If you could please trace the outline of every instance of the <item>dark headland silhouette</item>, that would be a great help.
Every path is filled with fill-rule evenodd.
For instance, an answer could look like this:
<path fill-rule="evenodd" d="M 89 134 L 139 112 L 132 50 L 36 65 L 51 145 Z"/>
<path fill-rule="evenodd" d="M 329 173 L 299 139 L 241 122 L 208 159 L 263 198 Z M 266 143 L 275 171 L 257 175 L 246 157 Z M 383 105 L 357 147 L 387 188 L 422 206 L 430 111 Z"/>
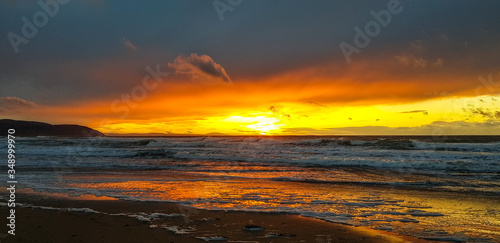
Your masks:
<path fill-rule="evenodd" d="M 15 129 L 15 135 L 18 136 L 30 137 L 43 136 L 70 137 L 98 137 L 105 136 L 104 134 L 98 131 L 85 126 L 77 125 L 52 125 L 47 123 L 31 121 L 25 121 L 6 119 L 2 119 L 0 122 L 0 136 L 7 136 L 8 129 Z"/>

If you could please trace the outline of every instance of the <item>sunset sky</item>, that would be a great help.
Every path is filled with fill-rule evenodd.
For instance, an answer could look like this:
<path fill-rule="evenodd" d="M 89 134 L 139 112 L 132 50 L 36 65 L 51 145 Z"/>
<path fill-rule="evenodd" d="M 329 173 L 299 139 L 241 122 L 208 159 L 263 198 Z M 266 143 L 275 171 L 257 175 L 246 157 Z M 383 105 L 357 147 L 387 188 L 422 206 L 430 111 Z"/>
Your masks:
<path fill-rule="evenodd" d="M 229 1 L 225 0 L 155 1 L 42 1 L 53 4 L 47 7 L 37 1 L 6 1 L 0 1 L 0 19 L 2 36 L 0 43 L 0 118 L 41 121 L 56 124 L 82 124 L 109 134 L 216 134 L 239 135 L 385 135 L 500 134 L 500 1 L 431 0 L 337 1 Z M 356 47 L 356 29 L 374 31 L 374 22 L 379 28 L 363 49 Z M 372 13 L 390 13 L 388 4 L 398 9 L 383 26 Z M 341 47 L 343 42 L 359 50 L 346 58 Z"/>

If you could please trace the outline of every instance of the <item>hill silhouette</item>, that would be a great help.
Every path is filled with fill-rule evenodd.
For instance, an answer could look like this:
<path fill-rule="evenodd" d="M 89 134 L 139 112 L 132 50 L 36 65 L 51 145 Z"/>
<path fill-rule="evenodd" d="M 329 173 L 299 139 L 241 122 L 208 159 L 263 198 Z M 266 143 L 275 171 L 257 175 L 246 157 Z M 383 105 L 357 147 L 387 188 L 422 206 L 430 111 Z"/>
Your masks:
<path fill-rule="evenodd" d="M 0 136 L 6 136 L 8 129 L 15 129 L 15 136 L 33 137 L 40 136 L 72 137 L 98 137 L 105 136 L 104 134 L 98 131 L 85 126 L 77 125 L 52 125 L 47 123 L 32 121 L 25 121 L 6 119 L 2 119 L 0 122 Z"/>

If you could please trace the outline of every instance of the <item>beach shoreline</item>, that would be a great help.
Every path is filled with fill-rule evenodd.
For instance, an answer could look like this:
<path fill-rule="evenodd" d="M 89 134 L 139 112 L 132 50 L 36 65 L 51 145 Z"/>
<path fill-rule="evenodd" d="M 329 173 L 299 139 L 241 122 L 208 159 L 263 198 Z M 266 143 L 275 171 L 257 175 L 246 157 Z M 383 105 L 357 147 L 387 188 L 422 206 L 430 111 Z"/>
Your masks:
<path fill-rule="evenodd" d="M 153 202 L 118 200 L 112 198 L 88 196 L 78 197 L 69 197 L 28 193 L 18 193 L 17 197 L 16 216 L 16 236 L 8 235 L 2 242 L 106 242 L 114 241 L 123 242 L 204 242 L 215 237 L 224 237 L 228 240 L 222 242 L 432 242 L 422 239 L 364 227 L 357 227 L 339 224 L 293 214 L 281 213 L 249 212 L 197 209 L 170 202 Z M 1 208 L 2 218 L 6 219 L 9 208 L 3 204 Z M 250 225 L 261 226 L 262 230 L 252 227 L 244 228 Z M 4 232 L 7 233 L 7 225 L 3 224 Z M 6 198 L 6 194 L 1 197 Z"/>

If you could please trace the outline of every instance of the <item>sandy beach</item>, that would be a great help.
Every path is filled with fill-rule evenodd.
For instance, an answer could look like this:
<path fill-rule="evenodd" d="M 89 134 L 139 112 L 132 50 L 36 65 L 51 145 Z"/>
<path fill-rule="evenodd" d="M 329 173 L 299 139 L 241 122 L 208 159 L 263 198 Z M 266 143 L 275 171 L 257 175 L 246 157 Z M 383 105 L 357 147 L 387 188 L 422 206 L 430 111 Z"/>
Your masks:
<path fill-rule="evenodd" d="M 220 240 L 222 242 L 403 242 L 431 242 L 424 240 L 383 231 L 326 222 L 321 220 L 289 214 L 236 212 L 237 211 L 202 210 L 190 208 L 173 203 L 161 202 L 137 202 L 90 196 L 73 198 L 35 194 L 17 194 L 19 204 L 16 208 L 16 236 L 2 234 L 2 242 L 199 242 Z M 6 218 L 7 209 L 6 205 L 2 205 L 2 218 Z M 8 232 L 4 223 L 3 232 Z"/>

